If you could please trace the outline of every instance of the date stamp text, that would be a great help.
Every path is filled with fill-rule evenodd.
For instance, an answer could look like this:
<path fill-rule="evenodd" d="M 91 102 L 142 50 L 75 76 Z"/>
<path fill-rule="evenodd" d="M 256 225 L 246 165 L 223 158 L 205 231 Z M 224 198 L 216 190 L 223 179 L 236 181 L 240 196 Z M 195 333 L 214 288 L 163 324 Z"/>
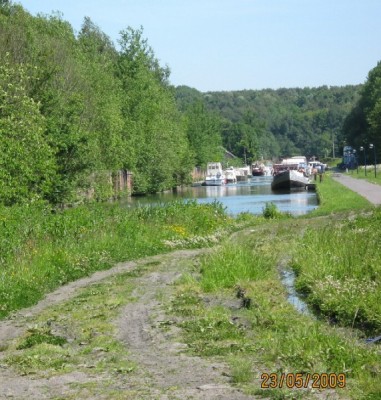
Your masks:
<path fill-rule="evenodd" d="M 262 373 L 261 378 L 261 389 L 278 388 L 306 388 L 310 387 L 314 389 L 329 389 L 344 388 L 346 385 L 346 377 L 344 373 L 309 373 L 305 374 L 299 373 Z"/>

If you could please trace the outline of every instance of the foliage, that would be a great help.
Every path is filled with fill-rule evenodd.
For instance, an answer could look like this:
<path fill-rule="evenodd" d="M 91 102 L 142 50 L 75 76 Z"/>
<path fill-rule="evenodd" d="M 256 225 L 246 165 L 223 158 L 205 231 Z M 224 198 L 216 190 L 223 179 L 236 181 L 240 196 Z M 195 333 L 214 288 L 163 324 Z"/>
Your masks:
<path fill-rule="evenodd" d="M 118 62 L 118 74 L 124 92 L 122 110 L 124 118 L 125 143 L 128 149 L 134 149 L 125 161 L 125 166 L 135 172 L 134 181 L 134 189 L 135 193 L 157 192 L 181 183 L 181 179 L 191 170 L 192 160 L 188 155 L 188 143 L 171 90 L 167 84 L 167 80 L 169 73 L 168 69 L 161 68 L 146 40 L 142 36 L 142 29 L 135 31 L 130 28 L 121 33 L 121 50 Z"/>
<path fill-rule="evenodd" d="M 188 181 L 193 164 L 184 122 L 177 109 L 172 88 L 168 85 L 169 69 L 161 67 L 143 35 L 143 31 L 129 28 L 122 32 L 120 42 L 121 50 L 117 51 L 111 41 L 89 18 L 85 18 L 80 32 L 76 37 L 70 24 L 63 20 L 60 13 L 33 17 L 20 6 L 7 3 L 2 6 L 0 16 L 0 49 L 3 54 L 8 54 L 1 63 L 1 144 L 5 156 L 1 162 L 10 164 L 0 181 L 3 197 L 0 201 L 10 204 L 40 196 L 55 204 L 77 203 L 87 193 L 92 193 L 94 199 L 104 200 L 113 189 L 108 177 L 118 170 L 129 169 L 134 175 L 136 193 L 143 193 L 160 191 Z M 8 162 L 12 152 L 19 152 L 20 160 L 15 158 L 13 164 Z M 36 156 L 33 164 L 28 156 L 25 146 Z M 15 84 L 11 92 L 9 84 Z"/>
<path fill-rule="evenodd" d="M 293 265 L 299 276 L 298 281 L 298 287 L 309 294 L 307 300 L 323 314 L 342 324 L 349 326 L 357 326 L 366 331 L 376 333 L 381 330 L 381 289 L 381 263 L 380 254 L 375 250 L 378 246 L 381 223 L 381 211 L 377 209 L 370 215 L 358 217 L 354 220 L 349 220 L 339 225 L 335 224 L 323 229 L 309 230 L 303 240 L 302 248 L 295 253 L 303 256 L 295 255 Z"/>
<path fill-rule="evenodd" d="M 375 146 L 376 158 L 381 160 L 381 72 L 381 62 L 378 62 L 377 66 L 370 71 L 367 79 L 360 93 L 360 97 L 346 118 L 344 126 L 344 133 L 347 143 L 358 149 L 363 145 L 366 149 L 371 142 Z"/>
<path fill-rule="evenodd" d="M 194 157 L 194 165 L 206 167 L 207 162 L 218 161 L 222 161 L 222 155 L 221 146 L 222 142 L 221 137 L 221 123 L 220 118 L 216 115 L 207 111 L 202 101 L 196 101 L 188 107 L 185 113 L 185 121 L 187 137 L 189 141 L 191 151 Z"/>
<path fill-rule="evenodd" d="M 27 74 L 26 68 L 21 65 L 13 69 L 9 61 L 9 54 L 6 54 L 5 59 L 0 66 L 0 187 L 0 202 L 8 205 L 43 196 L 51 189 L 52 179 L 54 175 L 55 166 L 51 150 L 44 136 L 44 119 L 40 112 L 38 104 L 28 96 L 26 87 L 30 78 Z"/>
<path fill-rule="evenodd" d="M 17 350 L 27 349 L 39 344 L 45 343 L 57 346 L 61 346 L 68 341 L 63 337 L 57 336 L 51 333 L 51 329 L 45 328 L 46 329 L 30 328 L 27 335 L 17 347 Z"/>
<path fill-rule="evenodd" d="M 280 212 L 276 205 L 273 203 L 266 203 L 265 208 L 264 206 L 263 211 L 262 213 L 264 218 L 269 219 L 277 219 L 286 218 L 290 215 Z"/>

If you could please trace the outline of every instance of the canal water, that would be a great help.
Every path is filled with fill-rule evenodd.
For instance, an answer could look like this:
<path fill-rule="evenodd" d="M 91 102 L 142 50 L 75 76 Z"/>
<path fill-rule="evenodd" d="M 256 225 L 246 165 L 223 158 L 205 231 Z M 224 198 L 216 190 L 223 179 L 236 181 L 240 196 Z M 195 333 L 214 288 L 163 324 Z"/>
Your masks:
<path fill-rule="evenodd" d="M 236 184 L 229 184 L 221 186 L 200 186 L 179 188 L 175 191 L 166 192 L 142 197 L 132 197 L 127 201 L 131 206 L 164 203 L 170 201 L 182 199 L 195 199 L 200 203 L 208 203 L 216 200 L 224 205 L 228 214 L 236 215 L 242 212 L 249 212 L 257 215 L 262 214 L 263 210 L 267 203 L 274 203 L 280 212 L 288 212 L 293 215 L 303 215 L 308 213 L 315 209 L 318 205 L 316 193 L 307 190 L 289 191 L 272 191 L 271 186 L 272 176 L 265 176 L 263 177 L 251 177 L 248 182 L 240 182 Z"/>

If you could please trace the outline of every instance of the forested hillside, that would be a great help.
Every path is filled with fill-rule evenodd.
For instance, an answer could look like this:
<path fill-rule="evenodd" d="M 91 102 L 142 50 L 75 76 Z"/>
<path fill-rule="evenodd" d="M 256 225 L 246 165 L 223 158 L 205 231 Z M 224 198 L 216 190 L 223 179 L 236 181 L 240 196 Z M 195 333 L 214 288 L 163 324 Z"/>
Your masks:
<path fill-rule="evenodd" d="M 221 119 L 223 144 L 227 149 L 240 157 L 251 161 L 262 158 L 270 159 L 301 154 L 308 156 L 316 156 L 322 158 L 337 156 L 342 147 L 344 139 L 342 128 L 344 120 L 358 99 L 361 86 L 330 87 L 281 89 L 251 90 L 227 92 L 210 92 L 204 94 L 184 86 L 177 88 L 177 98 L 180 108 L 185 108 L 196 99 L 204 102 L 207 109 L 220 115 Z"/>

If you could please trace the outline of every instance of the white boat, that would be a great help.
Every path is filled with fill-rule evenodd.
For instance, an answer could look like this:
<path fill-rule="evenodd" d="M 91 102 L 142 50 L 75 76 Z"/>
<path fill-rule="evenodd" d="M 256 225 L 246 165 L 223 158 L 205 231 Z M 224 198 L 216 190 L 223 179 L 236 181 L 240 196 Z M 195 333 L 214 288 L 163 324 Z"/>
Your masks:
<path fill-rule="evenodd" d="M 271 176 L 272 174 L 273 169 L 272 164 L 266 164 L 264 168 L 265 176 Z"/>
<path fill-rule="evenodd" d="M 236 183 L 237 181 L 236 170 L 233 168 L 235 167 L 228 167 L 224 172 L 226 180 L 226 183 Z"/>
<path fill-rule="evenodd" d="M 237 168 L 236 170 L 236 174 L 237 182 L 244 182 L 248 181 L 249 175 L 251 176 L 250 167 L 248 166 L 244 166 L 246 167 Z"/>
<path fill-rule="evenodd" d="M 311 174 L 320 172 L 321 173 L 325 171 L 327 167 L 327 164 L 325 164 L 315 160 L 316 161 L 310 161 L 308 162 L 308 166 L 311 172 Z"/>
<path fill-rule="evenodd" d="M 220 162 L 211 162 L 207 164 L 207 171 L 205 179 L 205 185 L 208 186 L 220 186 L 225 184 L 226 182 L 226 178 L 223 172 L 222 167 Z"/>
<path fill-rule="evenodd" d="M 307 162 L 305 157 L 293 157 L 288 159 L 284 159 L 281 164 L 273 164 L 273 180 L 270 187 L 274 190 L 283 189 L 292 189 L 294 188 L 305 189 L 310 182 L 309 178 L 307 174 Z"/>

